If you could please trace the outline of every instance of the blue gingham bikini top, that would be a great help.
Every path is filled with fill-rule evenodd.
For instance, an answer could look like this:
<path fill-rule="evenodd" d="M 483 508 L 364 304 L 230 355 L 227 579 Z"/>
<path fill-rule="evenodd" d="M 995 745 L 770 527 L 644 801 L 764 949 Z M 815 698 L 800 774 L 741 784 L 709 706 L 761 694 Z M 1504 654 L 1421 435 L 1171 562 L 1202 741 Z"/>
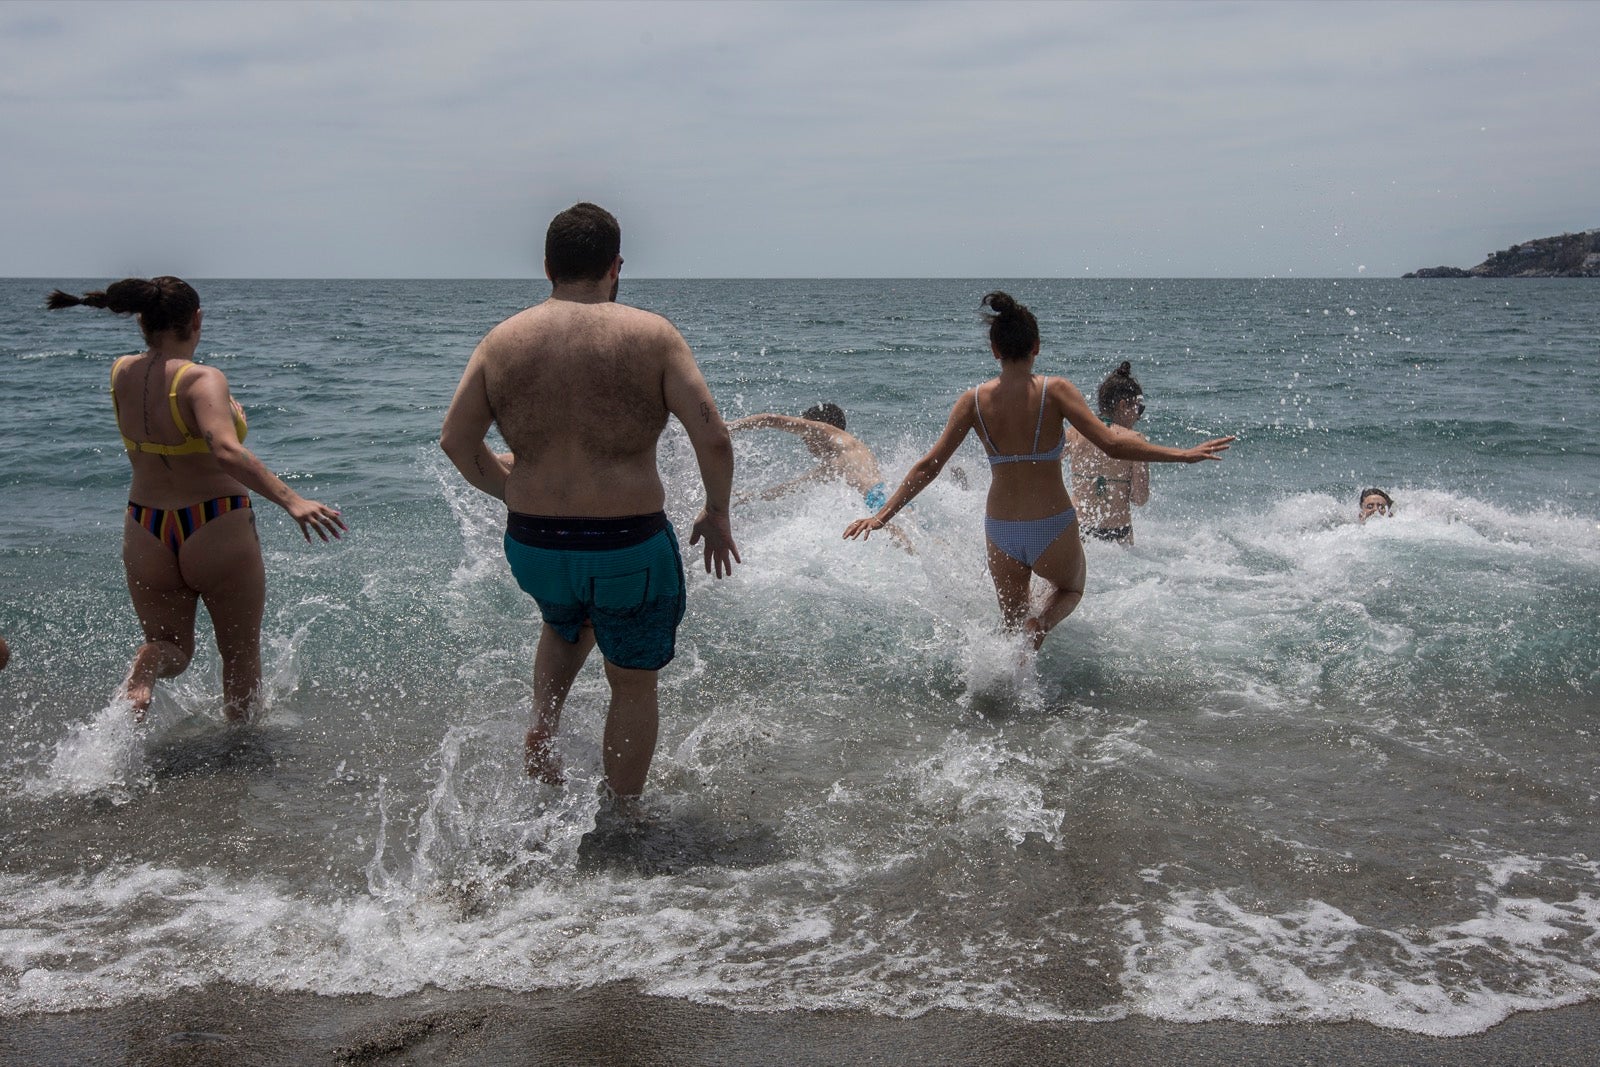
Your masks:
<path fill-rule="evenodd" d="M 991 466 L 1006 463 L 1029 462 L 1053 462 L 1059 460 L 1063 453 L 1065 445 L 1065 435 L 1053 450 L 1039 453 L 1038 447 L 1047 397 L 1048 377 L 1043 382 L 1040 407 L 1033 445 L 1034 452 L 1026 454 L 1003 454 L 999 453 L 987 430 L 978 401 L 978 387 L 974 388 L 974 401 L 983 438 L 987 448 L 987 459 Z"/>

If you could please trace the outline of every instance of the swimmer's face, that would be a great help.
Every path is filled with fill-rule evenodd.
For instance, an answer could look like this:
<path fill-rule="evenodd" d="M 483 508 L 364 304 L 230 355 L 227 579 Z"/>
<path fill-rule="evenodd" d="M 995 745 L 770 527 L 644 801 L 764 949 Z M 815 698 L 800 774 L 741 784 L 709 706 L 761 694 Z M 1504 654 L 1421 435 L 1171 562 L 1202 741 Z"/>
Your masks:
<path fill-rule="evenodd" d="M 1113 421 L 1121 425 L 1132 426 L 1145 412 L 1144 397 L 1141 395 L 1135 398 L 1119 401 L 1114 407 Z"/>
<path fill-rule="evenodd" d="M 1376 515 L 1391 516 L 1391 505 L 1385 498 L 1377 494 L 1371 494 L 1360 501 L 1359 521 L 1364 522 L 1371 516 Z"/>

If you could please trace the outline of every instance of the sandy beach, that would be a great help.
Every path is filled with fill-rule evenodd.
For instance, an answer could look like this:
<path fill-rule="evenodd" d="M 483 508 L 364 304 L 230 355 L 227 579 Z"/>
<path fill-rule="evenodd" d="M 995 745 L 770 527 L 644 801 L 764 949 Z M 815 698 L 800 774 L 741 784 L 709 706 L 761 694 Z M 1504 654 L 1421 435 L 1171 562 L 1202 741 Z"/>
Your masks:
<path fill-rule="evenodd" d="M 625 983 L 575 992 L 535 993 L 429 991 L 396 999 L 277 994 L 235 986 L 216 986 L 151 1002 L 55 1015 L 32 1015 L 0 1022 L 0 1061 L 12 1067 L 135 1065 L 142 1067 L 254 1067 L 258 1065 L 660 1065 L 832 1064 L 919 1065 L 1082 1063 L 1105 1067 L 1159 1063 L 1253 1065 L 1455 1065 L 1519 1067 L 1595 1064 L 1600 1037 L 1600 1005 L 1593 1003 L 1516 1016 L 1480 1035 L 1443 1039 L 1390 1031 L 1364 1024 L 1256 1026 L 1235 1023 L 1187 1025 L 1138 1020 L 1103 1023 L 1033 1023 L 941 1010 L 910 1021 L 854 1013 L 740 1012 L 639 995 Z"/>

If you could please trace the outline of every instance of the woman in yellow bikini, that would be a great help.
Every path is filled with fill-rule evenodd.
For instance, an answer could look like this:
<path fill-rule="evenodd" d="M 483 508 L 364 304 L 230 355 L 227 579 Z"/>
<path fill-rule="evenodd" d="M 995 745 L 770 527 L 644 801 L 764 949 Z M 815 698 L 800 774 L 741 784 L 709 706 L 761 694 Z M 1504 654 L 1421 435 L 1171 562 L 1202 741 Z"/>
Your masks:
<path fill-rule="evenodd" d="M 181 279 L 168 276 L 151 279 L 126 279 L 79 297 L 56 290 L 47 299 L 51 310 L 84 305 L 137 316 L 148 350 L 116 359 L 110 374 L 113 409 L 133 473 L 123 534 L 123 558 L 130 595 L 145 635 L 122 688 L 140 721 L 148 710 L 156 679 L 181 674 L 192 659 L 197 602 L 203 601 L 212 620 L 222 664 L 226 717 L 243 722 L 252 715 L 260 684 L 260 628 L 265 598 L 264 568 L 248 491 L 255 491 L 288 511 L 308 541 L 313 531 L 324 541 L 346 529 L 337 510 L 298 495 L 243 446 L 247 423 L 221 371 L 192 362 L 201 334 L 202 315 L 198 293 Z"/>
<path fill-rule="evenodd" d="M 877 515 L 852 522 L 844 537 L 866 536 L 882 527 L 936 477 L 970 431 L 977 427 L 992 470 L 985 522 L 988 561 L 1006 630 L 1025 632 L 1036 650 L 1050 630 L 1076 608 L 1085 587 L 1085 560 L 1074 506 L 1063 481 L 1061 463 L 1068 423 L 1106 454 L 1125 460 L 1190 463 L 1219 459 L 1234 437 L 1215 438 L 1187 450 L 1154 445 L 1133 434 L 1115 435 L 1091 412 L 1080 391 L 1064 378 L 1034 375 L 1033 368 L 1041 347 L 1038 323 L 1030 310 L 1001 291 L 984 296 L 991 352 L 999 364 L 999 376 L 961 394 L 953 406 L 945 429 L 930 451 L 912 467 Z M 1037 574 L 1051 586 L 1037 607 L 1031 602 L 1031 579 Z"/>

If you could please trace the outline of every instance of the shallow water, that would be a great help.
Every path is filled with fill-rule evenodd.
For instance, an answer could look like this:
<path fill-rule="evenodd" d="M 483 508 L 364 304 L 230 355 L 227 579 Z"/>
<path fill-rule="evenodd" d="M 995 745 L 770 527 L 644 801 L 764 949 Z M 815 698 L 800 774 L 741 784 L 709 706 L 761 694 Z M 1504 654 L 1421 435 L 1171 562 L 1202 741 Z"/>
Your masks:
<path fill-rule="evenodd" d="M 529 785 L 518 766 L 537 621 L 498 552 L 502 515 L 455 476 L 432 442 L 460 369 L 481 332 L 537 293 L 517 282 L 207 282 L 204 359 L 224 368 L 251 417 L 251 447 L 304 493 L 343 506 L 352 536 L 338 546 L 306 546 L 276 509 L 259 509 L 269 577 L 266 715 L 248 732 L 223 726 L 214 651 L 160 692 L 150 723 L 135 729 L 111 697 L 137 637 L 117 558 L 126 475 L 104 391 L 109 364 L 137 335 L 113 316 L 36 310 L 55 280 L 0 282 L 5 399 L 0 418 L 0 626 L 15 650 L 0 687 L 8 743 L 0 782 L 0 1013 L 71 1009 L 224 980 L 272 990 L 397 994 L 424 988 L 573 989 L 626 979 L 655 994 L 750 1010 L 850 1008 L 906 1017 L 939 1007 L 1034 1019 L 1363 1020 L 1420 1033 L 1453 1034 L 1600 994 L 1600 844 L 1590 742 L 1600 708 L 1599 290 L 1576 282 L 1006 281 L 1041 316 L 1042 367 L 1087 389 L 1130 358 L 1151 406 L 1142 430 L 1163 443 L 1238 432 L 1224 464 L 1156 468 L 1133 550 L 1089 544 L 1089 594 L 1027 669 L 1001 635 L 980 548 L 986 464 L 971 441 L 959 456 L 971 487 L 937 481 L 906 520 L 919 553 L 839 539 L 861 504 L 839 485 L 737 511 L 743 567 L 719 584 L 690 564 L 690 611 L 662 685 L 662 736 L 642 830 L 596 820 L 604 679 L 586 669 L 564 716 L 565 788 Z M 994 283 L 952 281 L 633 282 L 623 298 L 670 315 L 694 346 L 726 415 L 838 401 L 896 479 L 934 439 L 957 392 L 988 374 L 976 299 Z M 803 470 L 803 451 L 784 434 L 739 436 L 739 486 L 756 488 Z M 700 496 L 690 449 L 675 427 L 661 445 L 671 515 L 683 531 Z M 1373 483 L 1396 496 L 1396 518 L 1356 526 L 1354 494 Z"/>

